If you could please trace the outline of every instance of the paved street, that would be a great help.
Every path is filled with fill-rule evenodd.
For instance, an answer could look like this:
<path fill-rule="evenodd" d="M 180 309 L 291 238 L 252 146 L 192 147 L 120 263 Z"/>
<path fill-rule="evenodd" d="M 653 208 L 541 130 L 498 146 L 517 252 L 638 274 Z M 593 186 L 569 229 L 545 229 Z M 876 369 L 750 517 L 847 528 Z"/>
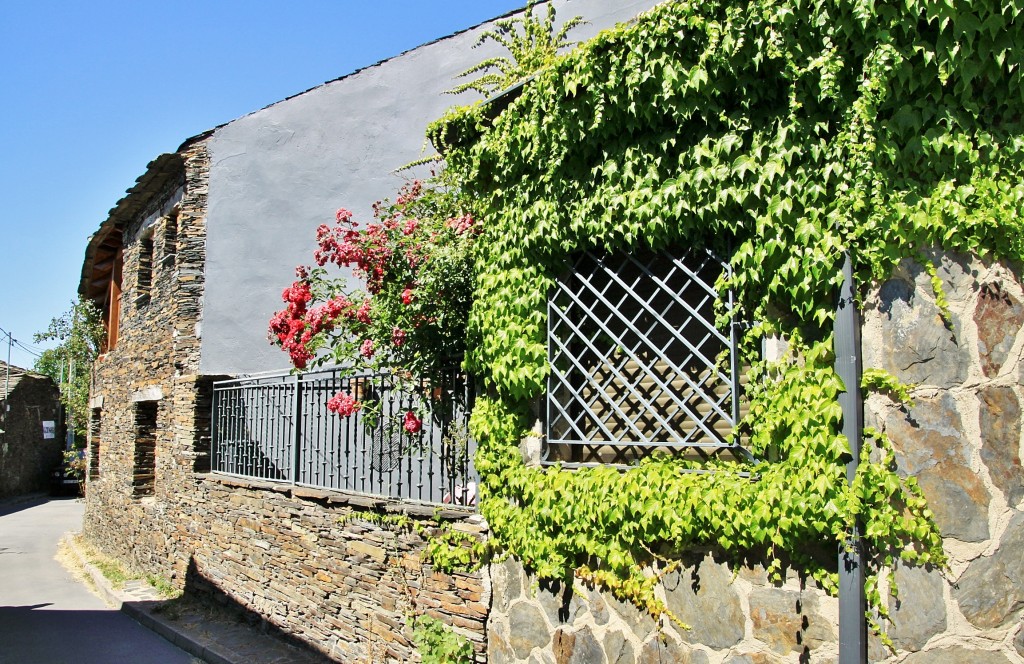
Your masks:
<path fill-rule="evenodd" d="M 83 504 L 77 499 L 38 499 L 27 502 L 0 504 L 0 664 L 187 664 L 199 661 L 118 611 L 109 607 L 67 572 L 54 558 L 60 538 L 66 532 L 81 529 Z"/>

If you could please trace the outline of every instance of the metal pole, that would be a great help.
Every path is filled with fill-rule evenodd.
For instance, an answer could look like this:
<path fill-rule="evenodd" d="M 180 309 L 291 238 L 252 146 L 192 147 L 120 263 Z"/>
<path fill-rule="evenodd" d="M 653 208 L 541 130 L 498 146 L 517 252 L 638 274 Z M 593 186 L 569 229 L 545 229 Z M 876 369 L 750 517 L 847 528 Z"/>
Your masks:
<path fill-rule="evenodd" d="M 66 437 L 65 446 L 66 450 L 73 450 L 75 439 L 74 420 L 74 414 L 69 406 L 65 406 L 65 418 Z M 75 372 L 74 358 L 72 355 L 69 359 L 69 377 L 65 401 L 69 404 L 74 403 L 74 388 Z"/>
<path fill-rule="evenodd" d="M 13 335 L 9 332 L 7 333 L 8 339 L 8 346 L 6 368 L 5 399 L 5 404 L 9 394 L 9 389 L 11 369 L 11 354 L 13 342 Z M 5 411 L 7 409 L 5 405 Z"/>
<path fill-rule="evenodd" d="M 0 419 L 6 427 L 7 421 L 7 414 L 10 409 L 9 402 L 10 390 L 11 358 L 11 353 L 13 342 L 13 337 L 11 333 L 7 331 L 8 341 L 8 347 L 6 367 L 6 378 L 4 394 L 4 410 L 0 415 Z M 5 429 L 0 429 L 1 433 Z"/>
<path fill-rule="evenodd" d="M 860 387 L 862 369 L 859 314 L 856 304 L 856 290 L 853 278 L 851 258 L 848 253 L 844 256 L 843 277 L 834 325 L 835 369 L 847 389 L 838 397 L 843 415 L 842 432 L 849 442 L 852 457 L 847 464 L 847 480 L 852 483 L 855 478 L 862 445 L 863 417 L 863 402 Z M 867 643 L 864 556 L 859 524 L 855 524 L 846 541 L 842 544 L 838 555 L 839 587 L 839 664 L 867 664 Z"/>

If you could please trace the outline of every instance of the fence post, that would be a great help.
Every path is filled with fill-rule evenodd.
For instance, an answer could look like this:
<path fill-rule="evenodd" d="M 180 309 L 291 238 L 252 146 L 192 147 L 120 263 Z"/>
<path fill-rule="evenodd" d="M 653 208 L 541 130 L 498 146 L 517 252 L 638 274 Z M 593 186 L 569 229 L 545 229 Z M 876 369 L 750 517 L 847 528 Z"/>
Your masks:
<path fill-rule="evenodd" d="M 210 470 L 213 471 L 219 470 L 218 463 L 219 456 L 218 452 L 219 442 L 221 438 L 219 430 L 220 420 L 218 411 L 221 397 L 221 393 L 217 388 L 216 381 L 211 386 L 212 391 L 211 400 L 211 419 L 210 442 Z"/>
<path fill-rule="evenodd" d="M 843 278 L 838 301 L 834 326 L 835 370 L 847 389 L 838 397 L 842 412 L 842 432 L 849 442 L 852 457 L 847 466 L 847 481 L 852 483 L 855 478 L 862 445 L 863 419 L 863 403 L 860 386 L 862 367 L 860 337 L 860 323 L 850 255 L 845 253 L 842 270 Z M 845 542 L 840 546 L 838 563 L 839 581 L 839 664 L 862 664 L 867 662 L 867 645 L 864 555 L 859 523 L 854 525 Z"/>
<path fill-rule="evenodd" d="M 299 466 L 301 459 L 302 425 L 303 414 L 302 401 L 303 391 L 302 387 L 303 383 L 301 374 L 295 376 L 295 393 L 293 409 L 293 441 L 292 460 L 290 472 L 290 481 L 294 484 L 298 482 L 299 478 Z"/>

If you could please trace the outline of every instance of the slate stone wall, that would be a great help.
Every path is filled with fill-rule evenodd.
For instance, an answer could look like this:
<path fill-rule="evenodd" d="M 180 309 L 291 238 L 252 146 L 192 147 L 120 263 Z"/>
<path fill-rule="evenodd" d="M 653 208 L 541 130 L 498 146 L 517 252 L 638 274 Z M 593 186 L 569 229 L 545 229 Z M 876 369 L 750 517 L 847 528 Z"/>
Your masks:
<path fill-rule="evenodd" d="M 205 215 L 209 161 L 205 141 L 197 141 L 183 150 L 184 164 L 181 177 L 171 181 L 163 191 L 152 192 L 150 199 L 123 233 L 122 303 L 117 343 L 96 361 L 90 399 L 94 428 L 89 441 L 89 459 L 98 459 L 98 470 L 88 474 L 84 531 L 96 544 L 141 570 L 154 571 L 166 568 L 166 535 L 159 525 L 167 520 L 167 503 L 190 478 L 203 433 L 197 426 L 194 408 L 195 392 L 205 381 L 197 376 L 203 266 L 205 258 Z M 135 464 L 135 406 L 142 401 L 157 403 L 154 495 L 142 497 L 133 496 L 133 476 Z M 139 286 L 140 248 L 144 230 L 152 239 L 152 275 L 147 297 Z M 177 229 L 173 243 L 169 242 L 166 231 L 176 213 Z"/>
<path fill-rule="evenodd" d="M 442 574 L 424 561 L 425 540 L 411 529 L 383 526 L 362 517 L 366 509 L 346 503 L 344 495 L 199 475 L 173 508 L 177 531 L 172 534 L 175 564 L 191 563 L 201 579 L 281 630 L 300 639 L 340 662 L 393 663 L 419 661 L 412 639 L 410 615 L 425 613 L 438 619 L 472 642 L 481 662 L 485 651 L 485 623 L 491 596 L 485 577 L 478 573 Z M 453 527 L 481 536 L 484 529 L 470 522 L 457 522 Z"/>
<path fill-rule="evenodd" d="M 43 439 L 42 421 L 58 422 L 59 397 L 57 388 L 49 377 L 26 374 L 19 377 L 16 385 L 12 387 L 9 400 L 0 399 L 0 409 L 9 408 L 0 418 L 0 477 L 0 498 L 4 498 L 48 489 L 51 470 L 60 463 L 64 443 L 62 430 L 56 431 L 54 439 Z M 0 366 L 0 390 L 4 387 L 5 376 L 4 369 Z"/>
<path fill-rule="evenodd" d="M 876 636 L 869 639 L 869 661 L 915 664 L 1024 662 L 1024 475 L 1021 470 L 1021 400 L 1024 395 L 1024 298 L 1019 269 L 958 254 L 934 252 L 928 256 L 936 266 L 949 305 L 945 315 L 938 305 L 925 267 L 907 260 L 865 301 L 862 343 L 865 368 L 884 368 L 914 386 L 914 404 L 906 408 L 879 394 L 866 400 L 866 423 L 886 432 L 896 448 L 899 471 L 916 477 L 935 515 L 951 565 L 947 575 L 931 568 L 897 567 L 898 601 L 884 589 L 893 620 L 885 626 L 898 651 L 889 654 Z M 496 664 L 535 662 L 614 664 L 669 662 L 720 664 L 770 664 L 778 662 L 835 662 L 838 656 L 838 600 L 792 577 L 778 587 L 758 567 L 732 569 L 707 552 L 667 576 L 656 592 L 691 630 L 656 623 L 647 615 L 605 594 L 580 587 L 569 590 L 542 586 L 513 558 L 492 567 L 493 601 L 488 625 L 490 661 Z"/>
<path fill-rule="evenodd" d="M 359 516 L 369 503 L 366 499 L 298 488 L 225 479 L 210 475 L 210 405 L 213 381 L 222 377 L 198 374 L 204 288 L 206 206 L 209 160 L 204 140 L 185 147 L 183 176 L 157 193 L 125 230 L 122 309 L 119 340 L 95 365 L 91 405 L 100 422 L 89 443 L 98 451 L 99 467 L 88 479 L 84 533 L 94 544 L 137 570 L 158 575 L 193 593 L 206 593 L 231 602 L 338 661 L 375 663 L 417 661 L 408 615 L 429 613 L 472 641 L 482 661 L 485 645 L 485 623 L 490 596 L 485 574 L 441 574 L 423 561 L 424 539 L 413 531 L 379 527 Z M 155 470 L 152 495 L 138 496 L 133 489 L 136 430 L 135 410 L 139 402 L 157 403 Z M 152 285 L 146 298 L 139 286 L 140 238 L 147 236 L 152 240 Z M 481 526 L 462 520 L 452 527 L 485 537 Z M 176 212 L 177 232 L 173 247 L 165 230 Z"/>

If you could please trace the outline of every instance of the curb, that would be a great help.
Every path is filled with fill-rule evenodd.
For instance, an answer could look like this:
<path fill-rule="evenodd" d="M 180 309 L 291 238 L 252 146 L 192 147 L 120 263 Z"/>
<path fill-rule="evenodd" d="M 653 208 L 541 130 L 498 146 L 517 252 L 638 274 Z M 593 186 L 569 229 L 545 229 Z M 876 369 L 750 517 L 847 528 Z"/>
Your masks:
<path fill-rule="evenodd" d="M 88 562 L 81 550 L 76 545 L 71 533 L 66 533 L 62 541 L 90 577 L 102 599 L 143 626 L 156 633 L 179 648 L 209 664 L 245 664 L 243 660 L 234 658 L 234 654 L 212 643 L 204 643 L 183 631 L 178 629 L 171 623 L 147 610 L 143 602 L 133 601 L 115 589 L 96 567 Z"/>
<path fill-rule="evenodd" d="M 153 615 L 136 604 L 126 602 L 121 604 L 120 610 L 140 624 L 156 633 L 181 649 L 209 664 L 242 664 L 241 661 L 233 658 L 233 653 L 228 653 L 213 645 L 205 645 L 183 632 L 176 629 L 166 621 Z"/>

